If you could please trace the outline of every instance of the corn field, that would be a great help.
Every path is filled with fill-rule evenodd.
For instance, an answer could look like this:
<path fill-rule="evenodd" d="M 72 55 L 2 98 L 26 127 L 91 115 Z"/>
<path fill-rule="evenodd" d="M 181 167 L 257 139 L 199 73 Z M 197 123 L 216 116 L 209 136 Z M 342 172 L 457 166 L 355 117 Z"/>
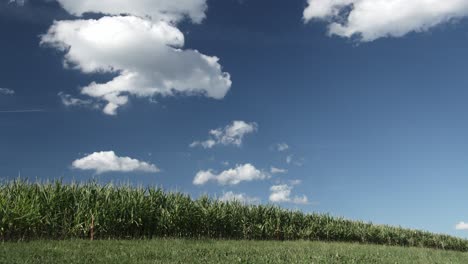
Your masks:
<path fill-rule="evenodd" d="M 390 245 L 422 247 L 462 251 L 468 251 L 468 241 L 450 236 L 433 234 L 428 232 L 405 229 L 398 227 L 382 226 L 336 218 L 327 215 L 307 214 L 297 211 L 286 210 L 272 205 L 247 205 L 237 202 L 222 202 L 205 196 L 194 201 L 187 195 L 179 193 L 167 193 L 157 188 L 137 188 L 126 186 L 101 185 L 94 183 L 66 185 L 60 182 L 45 184 L 14 181 L 0 185 L 0 241 L 19 241 L 41 239 L 66 239 L 75 238 L 88 239 L 92 236 L 96 239 L 143 239 L 160 238 L 217 239 L 338 241 Z"/>

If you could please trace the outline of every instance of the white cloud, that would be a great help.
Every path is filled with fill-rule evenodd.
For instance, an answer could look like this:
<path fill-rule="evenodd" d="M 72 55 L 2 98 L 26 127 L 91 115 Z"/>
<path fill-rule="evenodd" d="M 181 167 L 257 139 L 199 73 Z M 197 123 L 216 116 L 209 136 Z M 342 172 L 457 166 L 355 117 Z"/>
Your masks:
<path fill-rule="evenodd" d="M 273 174 L 284 174 L 288 172 L 286 169 L 277 168 L 275 167 L 271 167 L 270 169 L 270 173 Z"/>
<path fill-rule="evenodd" d="M 296 179 L 297 180 L 292 180 L 291 179 L 290 184 L 294 186 L 294 185 L 298 185 L 302 184 L 302 180 Z"/>
<path fill-rule="evenodd" d="M 210 140 L 202 141 L 198 141 L 192 142 L 189 146 L 193 148 L 196 147 L 200 146 L 206 149 L 214 147 L 217 143 L 215 140 L 209 139 Z"/>
<path fill-rule="evenodd" d="M 68 107 L 87 107 L 97 109 L 99 108 L 99 104 L 90 99 L 84 100 L 86 99 L 82 99 L 76 98 L 68 94 L 61 92 L 57 94 L 60 97 L 62 104 Z"/>
<path fill-rule="evenodd" d="M 7 88 L 0 88 L 0 95 L 14 95 L 15 93 L 15 91 Z"/>
<path fill-rule="evenodd" d="M 190 147 L 195 147 L 200 146 L 206 149 L 214 147 L 216 145 L 230 145 L 241 146 L 242 142 L 245 135 L 256 132 L 258 129 L 258 125 L 255 123 L 249 123 L 242 121 L 233 121 L 232 124 L 228 125 L 225 127 L 212 130 L 209 132 L 210 138 L 204 141 L 196 141 L 190 144 Z"/>
<path fill-rule="evenodd" d="M 456 230 L 468 230 L 468 223 L 463 222 L 459 222 L 455 227 Z"/>
<path fill-rule="evenodd" d="M 256 204 L 260 203 L 261 200 L 257 197 L 251 197 L 243 193 L 237 194 L 231 191 L 225 193 L 218 199 L 221 201 L 228 202 L 235 201 L 247 204 Z"/>
<path fill-rule="evenodd" d="M 253 165 L 249 164 L 242 165 L 238 165 L 232 169 L 226 170 L 216 175 L 212 170 L 200 171 L 197 173 L 193 181 L 193 184 L 198 185 L 203 185 L 210 181 L 214 181 L 221 185 L 236 185 L 242 182 L 247 182 L 257 180 L 263 180 L 268 178 L 269 176 L 268 174 L 257 169 Z"/>
<path fill-rule="evenodd" d="M 300 159 L 293 157 L 295 156 L 291 154 L 286 157 L 286 163 L 288 164 L 292 164 L 299 167 L 303 166 L 304 164 L 305 159 L 304 158 L 300 158 Z"/>
<path fill-rule="evenodd" d="M 276 203 L 285 203 L 304 204 L 308 204 L 308 200 L 307 196 L 303 195 L 304 196 L 297 196 L 291 197 L 291 193 L 294 187 L 286 184 L 282 184 L 284 185 L 275 185 L 270 188 L 271 193 L 269 197 L 269 201 Z"/>
<path fill-rule="evenodd" d="M 295 204 L 307 204 L 309 203 L 308 199 L 309 198 L 305 195 L 301 196 L 295 196 L 291 202 Z"/>
<path fill-rule="evenodd" d="M 190 17 L 194 22 L 201 22 L 205 16 L 206 4 L 205 0 L 103 0 L 99 1 L 89 0 L 59 0 L 62 6 L 72 14 L 81 15 L 86 12 L 99 12 L 115 16 L 105 16 L 99 19 L 81 19 L 70 21 L 56 21 L 41 38 L 41 45 L 51 47 L 64 52 L 64 67 L 77 69 L 87 74 L 98 73 L 114 73 L 115 78 L 106 83 L 93 82 L 81 89 L 81 94 L 106 102 L 103 113 L 116 116 L 118 108 L 128 103 L 130 95 L 154 101 L 154 96 L 199 95 L 215 99 L 223 99 L 232 85 L 229 73 L 223 72 L 218 57 L 205 55 L 195 50 L 183 49 L 185 43 L 183 33 L 176 27 L 176 23 L 186 16 Z"/>
<path fill-rule="evenodd" d="M 289 145 L 285 143 L 278 143 L 276 146 L 276 150 L 280 152 L 281 152 L 285 151 L 289 149 Z"/>
<path fill-rule="evenodd" d="M 94 170 L 98 174 L 109 172 L 147 172 L 156 173 L 160 171 L 159 168 L 152 164 L 127 157 L 119 157 L 112 151 L 105 152 L 96 152 L 85 157 L 74 161 L 72 164 L 72 168 L 83 170 Z"/>
<path fill-rule="evenodd" d="M 345 37 L 359 36 L 362 41 L 372 41 L 379 38 L 386 37 L 400 37 L 412 32 L 417 32 L 426 31 L 434 26 L 454 20 L 468 15 L 468 1 L 464 0 L 413 0 L 409 1 L 405 0 L 308 0 L 308 6 L 304 11 L 303 16 L 306 22 L 313 20 L 325 20 L 329 22 L 328 28 L 329 34 Z"/>
<path fill-rule="evenodd" d="M 26 1 L 27 0 L 9 0 L 9 4 L 15 3 L 20 6 L 24 6 L 24 5 Z"/>
<path fill-rule="evenodd" d="M 116 15 L 129 14 L 141 17 L 149 17 L 154 21 L 158 21 L 162 20 L 172 22 L 177 22 L 181 20 L 186 16 L 196 23 L 200 23 L 205 17 L 205 12 L 207 8 L 206 0 L 121 0 L 57 0 L 65 10 L 74 15 L 80 16 L 87 12 L 94 13 L 101 13 L 111 15 Z"/>

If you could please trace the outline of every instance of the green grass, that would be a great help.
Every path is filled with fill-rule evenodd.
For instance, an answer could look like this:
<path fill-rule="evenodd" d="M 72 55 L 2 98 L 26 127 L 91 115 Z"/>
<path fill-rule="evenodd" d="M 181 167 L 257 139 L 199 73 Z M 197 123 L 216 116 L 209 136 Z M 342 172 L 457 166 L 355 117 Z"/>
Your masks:
<path fill-rule="evenodd" d="M 88 239 L 93 225 L 95 239 L 134 239 L 171 238 L 204 239 L 261 240 L 298 240 L 356 242 L 370 244 L 409 246 L 464 251 L 468 251 L 468 240 L 421 231 L 405 229 L 398 227 L 384 226 L 332 217 L 328 215 L 308 214 L 298 211 L 287 210 L 271 205 L 246 205 L 236 202 L 222 202 L 205 197 L 195 200 L 181 193 L 167 193 L 160 189 L 148 188 L 134 188 L 126 186 L 117 187 L 109 185 L 103 186 L 92 183 L 81 185 L 66 185 L 59 182 L 48 184 L 32 184 L 22 181 L 0 183 L 0 241 L 22 241 L 58 239 Z"/>
<path fill-rule="evenodd" d="M 111 263 L 206 263 L 297 263 L 393 263 L 423 264 L 436 263 L 468 263 L 468 253 L 428 249 L 395 247 L 339 243 L 332 243 L 301 241 L 289 241 L 285 242 L 273 241 L 249 241 L 171 240 L 159 240 L 109 241 L 42 241 L 0 244 L 0 263 L 21 264 L 65 263 L 69 264 L 80 263 L 94 263 L 98 264 Z"/>

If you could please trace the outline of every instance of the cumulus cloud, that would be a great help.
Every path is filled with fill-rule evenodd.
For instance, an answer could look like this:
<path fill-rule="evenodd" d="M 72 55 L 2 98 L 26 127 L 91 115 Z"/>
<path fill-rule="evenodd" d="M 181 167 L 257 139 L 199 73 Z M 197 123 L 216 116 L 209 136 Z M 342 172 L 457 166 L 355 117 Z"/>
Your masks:
<path fill-rule="evenodd" d="M 238 165 L 232 169 L 226 170 L 218 174 L 215 173 L 211 170 L 199 171 L 196 175 L 193 181 L 193 185 L 203 185 L 211 181 L 216 182 L 221 185 L 236 185 L 242 182 L 247 182 L 257 180 L 263 180 L 268 178 L 270 176 L 268 174 L 257 169 L 251 164 L 245 164 L 243 165 Z"/>
<path fill-rule="evenodd" d="M 185 42 L 183 33 L 178 29 L 176 23 L 186 17 L 197 23 L 202 21 L 205 15 L 206 0 L 137 0 L 133 1 L 119 0 L 58 0 L 67 11 L 78 16 L 87 12 L 102 13 L 108 15 L 97 19 L 81 19 L 65 21 L 55 21 L 46 34 L 41 36 L 41 45 L 56 49 L 64 53 L 64 64 L 66 68 L 74 68 L 86 74 L 99 73 L 108 73 L 116 76 L 111 80 L 104 83 L 93 82 L 82 88 L 81 93 L 96 100 L 106 102 L 102 112 L 109 115 L 116 115 L 119 107 L 127 104 L 131 96 L 154 100 L 154 96 L 197 95 L 215 99 L 223 99 L 232 85 L 229 73 L 223 72 L 218 57 L 205 55 L 195 50 L 183 49 Z"/>
<path fill-rule="evenodd" d="M 204 141 L 196 141 L 190 144 L 190 147 L 196 147 L 200 146 L 206 149 L 211 148 L 217 145 L 230 145 L 241 146 L 244 136 L 255 132 L 258 130 L 258 126 L 255 122 L 249 123 L 242 121 L 234 121 L 225 127 L 212 130 L 209 133 L 210 138 Z"/>
<path fill-rule="evenodd" d="M 65 10 L 74 15 L 79 16 L 83 15 L 85 13 L 101 13 L 111 15 L 116 15 L 129 14 L 141 17 L 147 17 L 155 21 L 159 21 L 162 20 L 172 22 L 177 22 L 181 20 L 185 17 L 189 17 L 194 23 L 200 23 L 205 17 L 205 12 L 207 8 L 206 0 L 130 0 L 132 1 L 124 0 L 57 0 Z"/>
<path fill-rule="evenodd" d="M 308 200 L 307 196 L 303 195 L 304 196 L 297 196 L 291 197 L 292 189 L 293 191 L 293 186 L 285 184 L 281 185 L 275 185 L 270 188 L 271 193 L 269 197 L 269 201 L 276 203 L 285 203 L 304 204 L 308 204 Z"/>
<path fill-rule="evenodd" d="M 456 230 L 468 230 L 468 223 L 462 222 L 460 222 L 455 226 Z"/>
<path fill-rule="evenodd" d="M 277 145 L 276 143 L 275 149 L 280 152 L 281 152 L 285 151 L 289 149 L 289 145 L 285 143 L 278 143 Z"/>
<path fill-rule="evenodd" d="M 277 168 L 275 167 L 271 167 L 270 169 L 270 173 L 273 174 L 284 174 L 288 172 L 286 169 Z"/>
<path fill-rule="evenodd" d="M 176 27 L 164 21 L 154 22 L 131 16 L 119 16 L 115 17 L 106 17 L 96 20 L 57 21 L 41 39 L 41 44 L 55 48 L 65 53 L 65 64 L 80 70 L 85 73 L 114 73 L 118 76 L 106 83 L 98 83 L 94 82 L 81 89 L 82 94 L 108 102 L 103 110 L 106 114 L 115 115 L 119 107 L 128 103 L 129 95 L 151 98 L 156 95 L 167 96 L 179 94 L 193 95 L 197 94 L 216 99 L 222 99 L 230 89 L 231 81 L 228 73 L 223 73 L 217 57 L 212 57 L 204 55 L 195 50 L 182 50 L 184 43 L 184 36 Z"/>
<path fill-rule="evenodd" d="M 261 200 L 257 197 L 251 197 L 243 193 L 238 194 L 231 191 L 225 193 L 218 199 L 221 201 L 228 202 L 235 201 L 247 204 L 256 204 L 260 203 Z"/>
<path fill-rule="evenodd" d="M 343 37 L 350 37 L 357 36 L 363 41 L 372 41 L 379 38 L 386 37 L 400 37 L 412 32 L 418 32 L 425 31 L 433 27 L 468 15 L 468 1 L 464 0 L 413 0 L 409 1 L 403 0 L 308 0 L 308 5 L 304 12 L 303 17 L 306 22 L 313 20 L 324 20 L 329 22 L 328 28 L 330 35 L 337 35 Z"/>
<path fill-rule="evenodd" d="M 15 91 L 7 88 L 0 88 L 0 95 L 14 95 L 15 93 Z"/>
<path fill-rule="evenodd" d="M 128 157 L 120 157 L 116 155 L 114 151 L 96 152 L 89 155 L 83 158 L 76 160 L 72 163 L 72 167 L 76 169 L 85 170 L 94 170 L 98 174 L 109 172 L 145 172 L 156 173 L 160 171 L 158 167 L 152 164 Z"/>

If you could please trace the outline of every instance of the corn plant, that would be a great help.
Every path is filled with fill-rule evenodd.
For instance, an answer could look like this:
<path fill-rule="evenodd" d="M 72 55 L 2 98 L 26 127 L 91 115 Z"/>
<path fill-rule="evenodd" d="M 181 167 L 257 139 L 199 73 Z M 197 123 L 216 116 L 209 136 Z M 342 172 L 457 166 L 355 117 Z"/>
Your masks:
<path fill-rule="evenodd" d="M 286 210 L 274 205 L 247 205 L 236 201 L 224 202 L 204 196 L 195 200 L 184 194 L 178 193 L 168 193 L 158 188 L 138 188 L 127 186 L 99 185 L 93 182 L 84 184 L 64 184 L 60 182 L 48 183 L 29 183 L 25 181 L 18 180 L 0 184 L 0 241 L 11 241 L 41 239 L 93 238 L 102 239 L 182 238 L 197 239 L 203 238 L 261 240 L 302 240 L 351 242 L 431 248 L 464 251 L 468 251 L 468 240 L 421 231 L 348 220 L 319 214 L 306 214 L 299 211 Z"/>

